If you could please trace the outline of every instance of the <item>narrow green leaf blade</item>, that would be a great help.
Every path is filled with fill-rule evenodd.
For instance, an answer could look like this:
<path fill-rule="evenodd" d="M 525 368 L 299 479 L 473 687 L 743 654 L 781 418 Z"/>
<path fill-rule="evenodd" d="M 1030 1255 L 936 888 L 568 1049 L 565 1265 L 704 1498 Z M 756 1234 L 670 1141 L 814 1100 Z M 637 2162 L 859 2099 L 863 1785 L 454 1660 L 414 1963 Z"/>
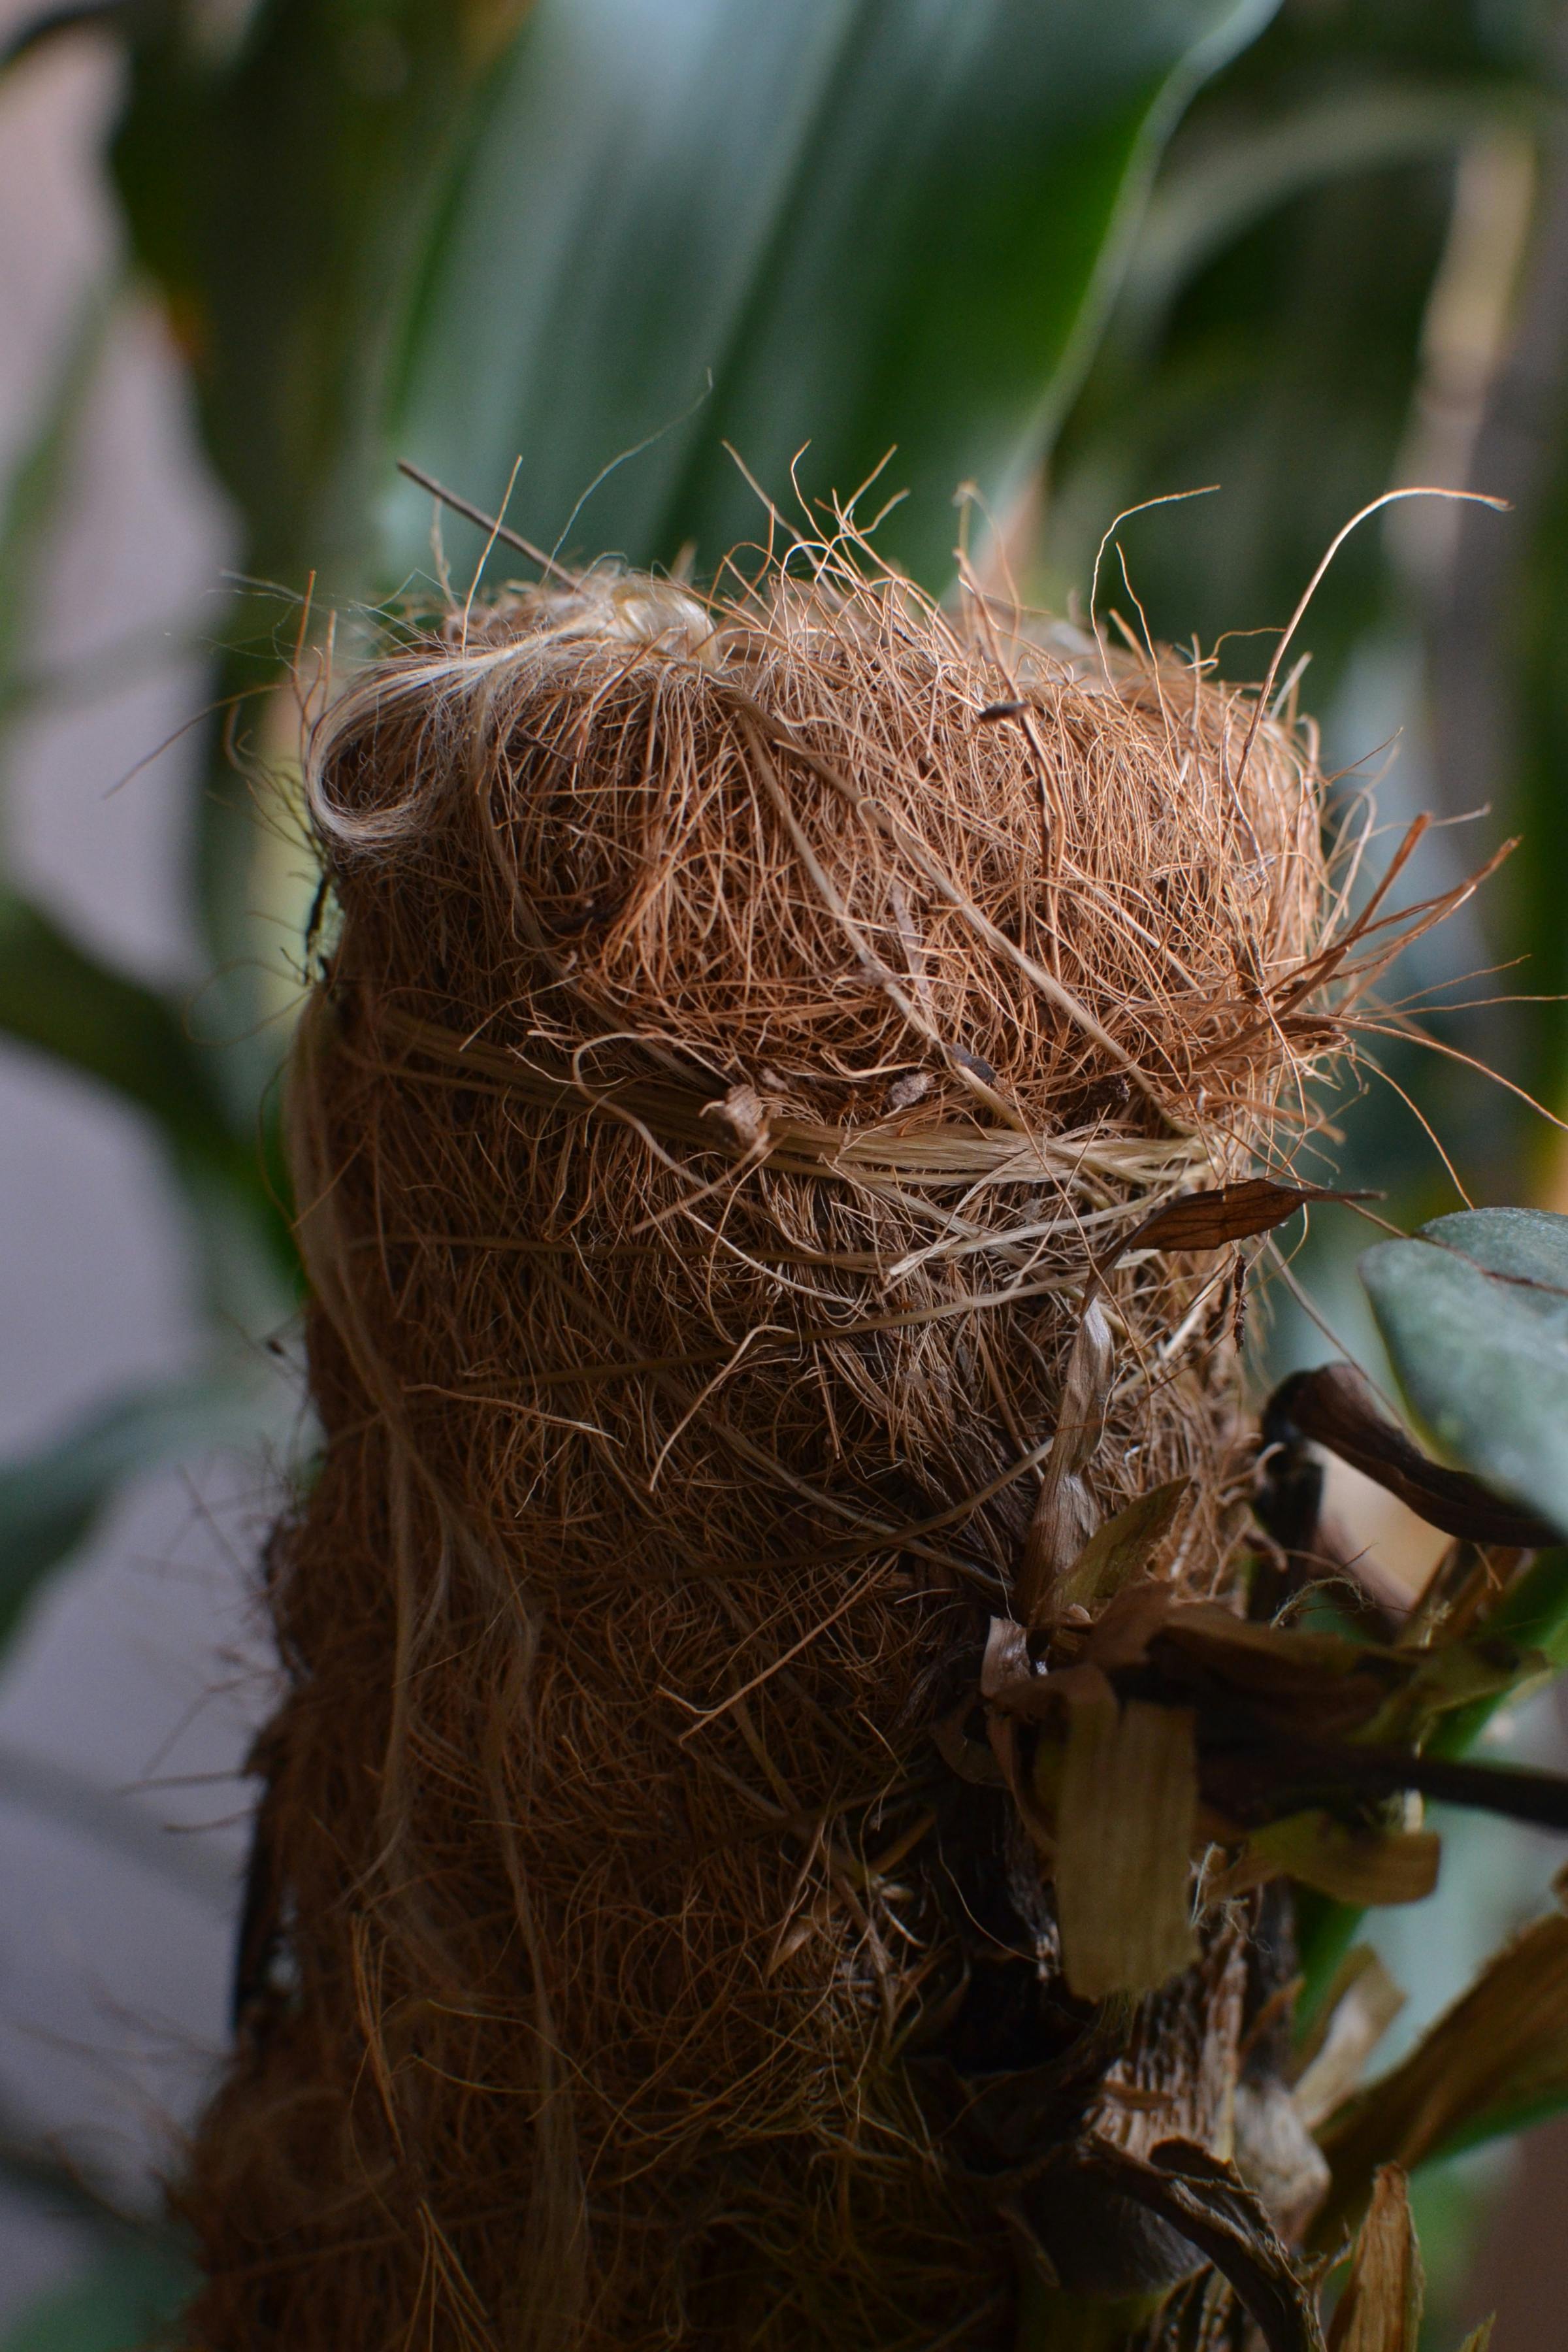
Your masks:
<path fill-rule="evenodd" d="M 1123 300 L 1134 316 L 1155 310 L 1256 224 L 1285 205 L 1333 183 L 1453 154 L 1481 131 L 1528 120 L 1541 95 L 1521 82 L 1424 72 L 1388 73 L 1368 59 L 1362 82 L 1319 93 L 1300 71 L 1294 79 L 1308 94 L 1258 121 L 1235 121 L 1227 138 L 1198 146 L 1194 160 L 1164 178 L 1154 198 L 1130 270 Z"/>
<path fill-rule="evenodd" d="M 109 965 L 79 944 L 47 913 L 0 885 L 0 1033 L 44 1053 L 69 1071 L 110 1088 L 151 1121 L 184 1190 L 205 1269 L 209 1307 L 222 1318 L 253 1331 L 268 1328 L 290 1312 L 298 1260 L 282 1202 L 288 1181 L 279 1163 L 275 1105 L 248 1134 L 230 1117 L 217 1083 L 217 1055 L 192 1039 L 179 1001 Z"/>
<path fill-rule="evenodd" d="M 209 1069 L 186 1031 L 181 1010 L 171 998 L 103 962 L 78 943 L 50 916 L 15 892 L 0 892 L 0 1031 L 116 1091 L 151 1118 L 177 1161 L 200 1164 L 231 1181 L 254 1181 L 255 1150 L 247 1154 L 229 1127 Z"/>
<path fill-rule="evenodd" d="M 1383 1337 L 1412 1412 L 1435 1448 L 1500 1492 L 1527 1505 L 1568 1533 L 1568 1219 L 1535 1210 L 1509 1209 L 1458 1213 L 1426 1224 L 1416 1238 L 1379 1244 L 1363 1255 L 1359 1266 Z"/>
<path fill-rule="evenodd" d="M 46 1583 L 89 1536 L 117 1490 L 132 1477 L 231 1446 L 253 1449 L 282 1430 L 288 1385 L 257 1356 L 216 1360 L 200 1373 L 133 1390 L 86 1416 L 58 1439 L 31 1455 L 0 1465 L 0 1650 L 13 1638 Z"/>
<path fill-rule="evenodd" d="M 12 715 L 24 692 L 17 674 L 25 648 L 25 634 L 37 611 L 39 568 L 63 488 L 83 411 L 96 377 L 117 289 L 113 282 L 94 282 L 82 299 L 42 402 L 35 427 L 0 496 L 0 721 Z"/>

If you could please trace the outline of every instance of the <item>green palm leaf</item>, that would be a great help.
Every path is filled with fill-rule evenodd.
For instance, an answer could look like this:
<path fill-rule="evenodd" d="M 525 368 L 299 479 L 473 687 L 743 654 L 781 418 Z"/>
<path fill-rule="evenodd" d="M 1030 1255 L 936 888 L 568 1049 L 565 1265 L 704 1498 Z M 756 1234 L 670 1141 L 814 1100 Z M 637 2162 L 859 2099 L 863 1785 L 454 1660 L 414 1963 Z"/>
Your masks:
<path fill-rule="evenodd" d="M 920 575 L 940 583 L 950 572 L 961 481 L 1002 502 L 1042 452 L 1089 350 L 1158 142 L 1198 79 L 1266 21 L 1269 0 L 946 0 L 918 9 L 871 0 L 785 0 L 760 14 L 742 0 L 694 0 L 678 11 L 636 0 L 541 0 L 516 43 L 432 247 L 388 426 L 401 454 L 493 508 L 521 454 L 512 519 L 533 538 L 668 562 L 691 541 L 700 567 L 766 530 L 766 514 L 723 446 L 729 441 L 795 521 L 791 463 L 812 493 L 850 495 L 897 444 L 883 486 L 913 492 L 879 541 Z M 398 571 L 425 560 L 428 505 L 402 492 L 390 510 L 388 543 Z M 581 513 L 578 502 L 603 468 L 653 434 L 655 443 L 616 468 Z"/>

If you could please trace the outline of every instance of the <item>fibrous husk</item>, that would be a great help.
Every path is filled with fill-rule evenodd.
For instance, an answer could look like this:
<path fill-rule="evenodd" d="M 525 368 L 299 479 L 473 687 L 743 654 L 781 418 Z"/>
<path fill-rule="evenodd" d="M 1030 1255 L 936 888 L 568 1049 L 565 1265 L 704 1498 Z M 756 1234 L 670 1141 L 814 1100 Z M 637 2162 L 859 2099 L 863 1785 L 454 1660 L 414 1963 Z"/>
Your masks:
<path fill-rule="evenodd" d="M 1071 1460 L 1048 1576 L 1131 1500 L 1186 1480 L 1147 1567 L 1185 1596 L 1226 1591 L 1240 1486 L 1232 1250 L 1121 1245 L 1166 1201 L 1287 1163 L 1310 1064 L 1337 1042 L 1321 994 L 1336 968 L 1310 738 L 1173 655 L 1120 652 L 973 604 L 957 620 L 832 548 L 719 599 L 606 571 L 457 618 L 354 678 L 314 731 L 309 784 L 339 929 L 299 1034 L 289 1116 L 323 1452 L 319 1476 L 271 1548 L 268 1595 L 289 1689 L 266 1736 L 239 2053 L 198 2140 L 187 2197 L 210 2273 L 193 2330 L 208 2352 L 384 2347 L 995 2346 L 1010 2340 L 1024 2209 L 955 2124 L 953 2084 L 1055 2060 L 1091 2017 L 1059 1984 L 1041 1857 L 1006 1826 L 1006 1791 L 956 1778 L 931 1738 L 1010 1604 L 1060 1417 L 1065 1365 L 1094 1268 L 1106 1365 Z M 1098 2068 L 1054 2076 L 1047 2105 L 1071 2137 L 1119 2047 L 1100 2034 Z"/>

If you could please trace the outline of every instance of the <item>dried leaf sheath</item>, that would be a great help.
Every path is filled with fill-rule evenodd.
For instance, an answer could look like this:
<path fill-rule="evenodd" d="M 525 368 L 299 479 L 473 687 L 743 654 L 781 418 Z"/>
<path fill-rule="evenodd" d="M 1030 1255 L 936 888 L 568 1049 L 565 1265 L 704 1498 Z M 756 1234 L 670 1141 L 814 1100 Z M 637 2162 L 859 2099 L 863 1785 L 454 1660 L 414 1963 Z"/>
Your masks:
<path fill-rule="evenodd" d="M 212 2275 L 196 2326 L 208 2352 L 422 2343 L 481 2347 L 1005 2344 L 1012 2326 L 1016 2241 L 997 2181 L 947 2136 L 929 2067 L 998 2030 L 973 1988 L 954 1874 L 992 1875 L 1041 2044 L 1082 2030 L 1005 1885 L 1005 1792 L 953 1781 L 929 1738 L 1020 1571 L 1086 1276 L 1097 1265 L 1113 1372 L 1102 1433 L 1073 1473 L 1090 1528 L 1158 1486 L 1193 1482 L 1153 1564 L 1192 1593 L 1224 1589 L 1237 1478 L 1228 1260 L 1121 1245 L 1164 1202 L 1284 1157 L 1306 1065 L 1336 1038 L 1299 976 L 1325 949 L 1316 772 L 1301 741 L 1267 725 L 1237 773 L 1251 709 L 1187 669 L 1009 641 L 1006 671 L 898 583 L 865 583 L 835 558 L 806 585 L 776 582 L 711 612 L 672 587 L 610 576 L 516 600 L 353 683 L 313 744 L 311 793 L 342 931 L 301 1033 L 290 1111 L 325 1456 L 318 1484 L 273 1546 L 270 1599 L 290 1689 L 258 1758 L 288 1975 L 250 1988 L 244 2045 L 198 2144 L 190 2199 Z M 1095 2095 L 1090 2074 L 1059 2116 L 1069 2138 Z M 981 719 L 1016 688 L 1032 723 Z"/>

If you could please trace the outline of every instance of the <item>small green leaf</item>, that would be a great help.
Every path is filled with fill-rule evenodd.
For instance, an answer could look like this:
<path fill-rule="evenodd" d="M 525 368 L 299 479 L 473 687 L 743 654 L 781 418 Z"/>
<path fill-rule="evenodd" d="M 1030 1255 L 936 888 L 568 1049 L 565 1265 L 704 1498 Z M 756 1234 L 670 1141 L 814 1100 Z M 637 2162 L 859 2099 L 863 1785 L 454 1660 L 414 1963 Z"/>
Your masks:
<path fill-rule="evenodd" d="M 1554 1549 L 1538 1555 L 1508 1588 L 1496 1606 L 1483 1618 L 1481 1629 L 1487 1644 L 1504 1642 L 1522 1653 L 1522 1670 L 1499 1690 L 1481 1695 L 1439 1717 L 1426 1744 L 1427 1752 L 1443 1758 L 1466 1755 L 1499 1709 L 1546 1672 L 1568 1665 L 1568 1550 Z"/>
<path fill-rule="evenodd" d="M 1163 1485 L 1136 1498 L 1100 1528 L 1046 1599 L 1053 1614 L 1073 1604 L 1088 1607 L 1112 1595 L 1146 1568 L 1192 1487 L 1191 1478 L 1183 1477 Z"/>
<path fill-rule="evenodd" d="M 1498 1491 L 1529 1506 L 1568 1534 L 1568 1219 L 1535 1210 L 1467 1211 L 1432 1222 L 1415 1238 L 1381 1243 L 1363 1255 L 1359 1265 L 1384 1343 L 1414 1416 L 1436 1450 Z"/>

